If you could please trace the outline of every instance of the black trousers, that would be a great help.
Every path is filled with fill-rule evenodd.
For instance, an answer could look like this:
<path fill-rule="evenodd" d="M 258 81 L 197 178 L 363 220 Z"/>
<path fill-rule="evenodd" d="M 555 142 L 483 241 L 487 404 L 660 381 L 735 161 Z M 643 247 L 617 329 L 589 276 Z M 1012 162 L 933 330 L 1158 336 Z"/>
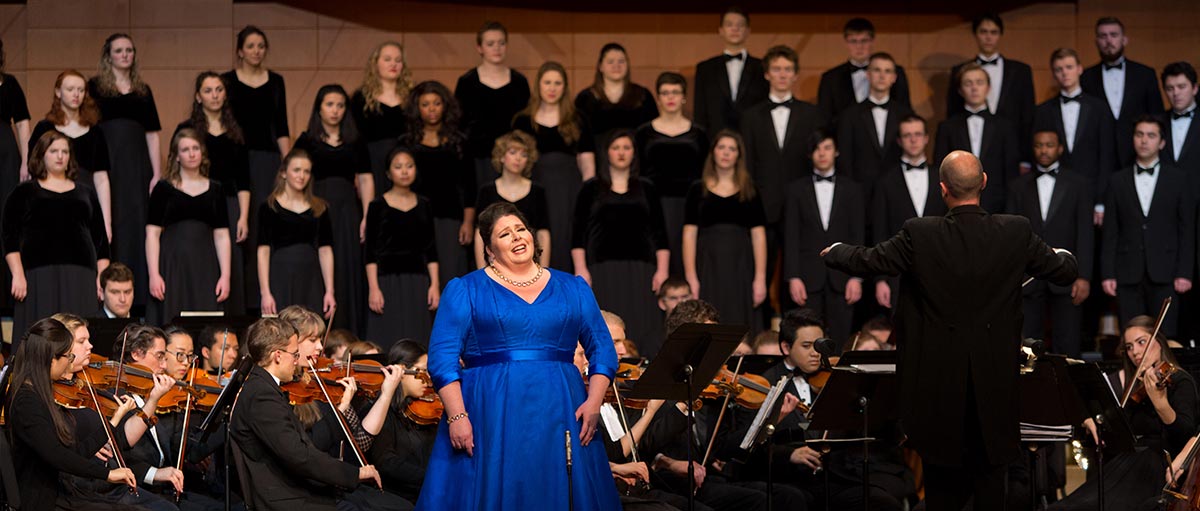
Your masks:
<path fill-rule="evenodd" d="M 1023 297 L 1023 314 L 1024 318 L 1023 337 L 1048 340 L 1049 351 L 1075 358 L 1080 357 L 1081 341 L 1082 308 L 1073 304 L 1069 291 L 1065 293 L 1053 293 L 1046 282 L 1036 281 L 1031 282 Z M 1047 314 L 1051 324 L 1051 330 L 1046 330 Z"/>
<path fill-rule="evenodd" d="M 1155 318 L 1160 311 L 1162 302 L 1168 297 L 1172 297 L 1177 302 L 1178 297 L 1175 293 L 1173 283 L 1157 284 L 1150 281 L 1147 277 L 1143 277 L 1141 282 L 1134 284 L 1118 284 L 1117 294 L 1118 310 L 1122 327 L 1127 324 L 1129 320 L 1138 315 L 1148 315 Z M 1168 312 L 1162 324 L 1161 333 L 1168 338 L 1173 338 L 1177 331 L 1178 306 L 1176 302 Z"/>
<path fill-rule="evenodd" d="M 1007 509 L 1006 499 L 1007 491 L 1008 464 L 992 464 L 987 458 L 985 446 L 986 441 L 983 437 L 972 386 L 968 384 L 967 393 L 966 415 L 963 419 L 964 429 L 964 454 L 961 466 L 946 466 L 924 463 L 925 511 L 961 511 L 965 505 L 973 500 L 973 511 L 1003 511 Z M 952 416 L 945 420 L 954 420 Z"/>
<path fill-rule="evenodd" d="M 841 346 L 847 343 L 851 332 L 854 315 L 854 306 L 846 304 L 844 291 L 836 291 L 828 278 L 820 291 L 813 291 L 811 288 L 807 289 L 808 295 L 808 301 L 805 307 L 819 313 L 824 320 L 827 327 L 826 335 L 834 340 Z"/>

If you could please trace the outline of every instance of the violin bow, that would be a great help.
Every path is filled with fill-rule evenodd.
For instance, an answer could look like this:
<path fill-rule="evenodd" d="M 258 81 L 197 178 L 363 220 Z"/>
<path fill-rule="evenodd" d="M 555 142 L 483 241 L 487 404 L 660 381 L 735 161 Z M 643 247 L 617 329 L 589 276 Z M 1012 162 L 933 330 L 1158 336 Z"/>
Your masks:
<path fill-rule="evenodd" d="M 622 400 L 616 382 L 615 375 L 610 383 L 612 387 L 616 401 L 617 409 L 620 415 L 621 423 L 626 435 L 628 435 L 631 443 L 631 454 L 633 462 L 638 462 L 638 456 L 637 451 L 638 449 L 637 440 L 633 437 L 631 428 L 628 424 L 627 417 L 623 407 Z"/>
<path fill-rule="evenodd" d="M 1145 371 L 1146 363 L 1149 358 L 1144 353 L 1142 359 L 1139 364 L 1136 373 L 1125 392 L 1122 400 L 1120 404 L 1123 409 L 1125 407 L 1132 394 L 1138 380 Z M 1158 335 L 1163 322 L 1172 302 L 1172 297 L 1166 297 L 1163 302 L 1155 324 L 1155 327 L 1150 338 L 1150 342 L 1154 342 Z M 1147 345 L 1147 351 L 1150 345 Z"/>
<path fill-rule="evenodd" d="M 716 422 L 710 435 L 710 438 L 703 457 L 701 466 L 706 466 L 714 444 L 717 432 L 721 425 L 724 416 L 734 392 L 727 392 L 721 408 Z M 738 362 L 734 370 L 733 383 L 734 389 L 739 385 L 738 380 L 741 366 L 744 360 L 744 356 L 739 358 Z"/>
<path fill-rule="evenodd" d="M 224 328 L 223 333 L 222 346 L 221 349 L 220 358 L 218 362 L 218 368 L 217 375 L 218 381 L 224 373 L 223 361 L 224 359 L 224 353 L 227 348 L 228 332 L 228 328 Z"/>
<path fill-rule="evenodd" d="M 357 460 L 361 466 L 367 467 L 366 458 L 362 449 L 358 444 L 351 431 L 347 421 L 335 403 L 331 398 L 323 381 L 318 373 L 313 361 L 309 357 L 306 361 L 317 384 L 337 419 L 342 430 L 352 448 Z M 384 489 L 380 485 L 381 492 Z"/>
<path fill-rule="evenodd" d="M 100 417 L 109 444 L 112 450 L 113 456 L 117 463 L 118 467 L 123 469 L 128 468 L 121 451 L 115 439 L 115 435 L 111 426 L 108 420 L 101 411 L 101 407 L 90 377 L 86 371 L 83 371 L 84 379 L 89 393 L 97 412 Z M 140 496 L 136 487 L 131 487 L 129 491 L 136 496 Z"/>
<path fill-rule="evenodd" d="M 193 395 L 189 392 L 187 396 L 184 411 L 183 426 L 183 430 L 181 435 L 179 448 L 177 452 L 176 469 L 182 472 L 185 452 L 187 447 L 188 435 L 190 428 L 190 422 L 193 406 Z M 189 386 L 194 387 L 195 381 L 196 363 L 198 359 L 193 359 L 189 368 Z M 177 492 L 175 496 L 176 504 L 180 503 L 182 492 Z M 224 348 L 221 355 L 223 360 Z"/>
<path fill-rule="evenodd" d="M 124 356 L 126 352 L 128 332 L 127 327 L 122 334 L 121 348 L 119 358 L 117 359 L 118 369 L 115 387 L 113 390 L 113 396 L 119 396 L 120 392 L 125 370 Z"/>

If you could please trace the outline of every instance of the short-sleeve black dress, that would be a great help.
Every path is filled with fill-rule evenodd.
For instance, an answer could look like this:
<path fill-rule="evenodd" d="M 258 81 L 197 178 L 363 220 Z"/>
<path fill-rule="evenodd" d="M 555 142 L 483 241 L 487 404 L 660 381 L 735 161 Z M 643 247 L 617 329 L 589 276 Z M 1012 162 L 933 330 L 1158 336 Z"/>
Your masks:
<path fill-rule="evenodd" d="M 538 124 L 528 115 L 520 115 L 513 120 L 513 128 L 523 131 L 534 137 L 539 155 L 532 172 L 533 181 L 545 189 L 546 193 L 549 222 L 547 226 L 551 233 L 551 252 L 550 267 L 573 273 L 573 265 L 570 255 L 572 232 L 572 221 L 576 198 L 582 185 L 582 175 L 577 162 L 577 155 L 581 153 L 595 153 L 594 139 L 588 123 L 580 116 L 575 121 L 579 134 L 569 144 L 556 127 L 549 127 Z"/>
<path fill-rule="evenodd" d="M 159 239 L 159 271 L 165 283 L 164 300 L 151 299 L 147 307 L 146 321 L 156 325 L 166 325 L 184 311 L 221 311 L 223 306 L 217 302 L 215 291 L 220 274 L 217 250 L 213 238 L 213 232 L 218 229 L 229 229 L 223 189 L 219 183 L 210 181 L 208 190 L 193 197 L 163 180 L 156 184 L 150 198 L 148 224 L 163 228 Z"/>
<path fill-rule="evenodd" d="M 765 215 L 760 196 L 756 192 L 753 198 L 742 202 L 737 195 L 723 197 L 708 191 L 702 181 L 695 181 L 687 193 L 684 224 L 696 226 L 698 230 L 696 253 L 696 269 L 700 287 L 700 298 L 717 307 L 723 323 L 751 326 L 753 334 L 761 327 L 760 311 L 753 306 L 752 287 L 754 272 L 754 261 L 750 229 L 765 226 Z"/>
<path fill-rule="evenodd" d="M 428 310 L 427 297 L 430 284 L 428 269 L 428 263 L 438 262 L 438 252 L 434 237 L 434 219 L 432 203 L 420 196 L 416 205 L 408 211 L 393 208 L 382 195 L 371 203 L 368 210 L 365 255 L 366 264 L 376 264 L 379 286 L 384 298 L 384 314 L 369 311 L 367 321 L 367 338 L 381 346 L 385 352 L 395 342 L 408 338 L 428 347 L 433 314 Z"/>
<path fill-rule="evenodd" d="M 322 312 L 323 298 L 326 291 L 319 262 L 318 252 L 321 247 L 332 247 L 333 237 L 329 211 L 325 209 L 320 216 L 316 216 L 312 207 L 298 214 L 269 200 L 261 205 L 257 216 L 259 224 L 259 246 L 270 246 L 269 287 L 275 300 L 277 311 L 291 305 L 301 305 L 314 312 Z"/>
<path fill-rule="evenodd" d="M 404 101 L 394 106 L 378 103 L 375 109 L 367 109 L 365 97 L 361 88 L 353 93 L 347 108 L 354 118 L 361 138 L 366 147 L 371 172 L 374 176 L 376 197 L 389 190 L 391 183 L 387 173 L 388 162 L 385 161 L 388 153 L 396 146 L 400 138 L 407 131 L 407 120 L 404 109 Z"/>

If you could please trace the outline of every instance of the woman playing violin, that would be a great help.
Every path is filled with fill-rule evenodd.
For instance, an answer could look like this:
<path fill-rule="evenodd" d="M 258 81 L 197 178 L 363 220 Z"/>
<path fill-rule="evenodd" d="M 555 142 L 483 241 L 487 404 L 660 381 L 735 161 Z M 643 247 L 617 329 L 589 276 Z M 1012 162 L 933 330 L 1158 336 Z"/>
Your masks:
<path fill-rule="evenodd" d="M 419 374 L 404 374 L 401 378 L 400 385 L 392 400 L 384 425 L 368 455 L 372 463 L 375 463 L 383 479 L 385 488 L 411 501 L 415 501 L 419 495 L 441 417 L 436 408 L 442 404 L 432 391 L 425 372 L 426 379 L 422 379 Z M 406 370 L 425 371 L 428 359 L 425 349 L 417 342 L 406 339 L 393 344 L 388 353 L 388 362 Z M 423 399 L 429 399 L 428 406 L 412 404 Z"/>

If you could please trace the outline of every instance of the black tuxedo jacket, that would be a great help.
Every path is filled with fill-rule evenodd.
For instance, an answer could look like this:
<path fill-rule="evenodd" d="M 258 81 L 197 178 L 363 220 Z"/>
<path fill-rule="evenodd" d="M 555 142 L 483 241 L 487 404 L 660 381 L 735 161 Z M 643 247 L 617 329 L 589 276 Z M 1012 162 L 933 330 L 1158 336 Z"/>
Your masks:
<path fill-rule="evenodd" d="M 1119 116 L 1115 120 L 1115 138 L 1118 166 L 1122 168 L 1133 164 L 1135 156 L 1133 152 L 1133 120 L 1144 114 L 1160 114 L 1163 110 L 1163 102 L 1156 73 L 1153 68 L 1125 58 L 1125 80 L 1122 103 Z M 1103 100 L 1110 117 L 1112 113 L 1103 85 L 1102 63 L 1086 68 L 1079 81 L 1084 91 Z"/>
<path fill-rule="evenodd" d="M 1069 151 L 1062 116 L 1062 103 L 1058 96 L 1038 105 L 1035 115 L 1035 131 L 1052 130 L 1058 133 L 1063 149 L 1061 162 L 1089 181 L 1094 194 L 1093 204 L 1103 203 L 1104 193 L 1111 175 L 1118 168 L 1115 144 L 1109 141 L 1115 140 L 1114 123 L 1106 102 L 1085 92 L 1077 97 L 1080 104 L 1079 117 L 1076 130 L 1073 150 Z"/>
<path fill-rule="evenodd" d="M 988 181 L 982 197 L 982 207 L 990 212 L 1003 211 L 1005 190 L 1008 183 L 1019 175 L 1020 153 L 1016 129 L 1009 121 L 991 114 L 985 111 L 981 114 L 985 120 L 982 138 L 980 160 L 987 175 Z M 951 116 L 939 124 L 936 137 L 934 162 L 938 165 L 953 150 L 972 152 L 967 121 L 969 113 L 964 110 Z"/>
<path fill-rule="evenodd" d="M 826 71 L 822 75 L 819 83 L 818 98 L 818 106 L 824 116 L 834 122 L 838 122 L 838 116 L 844 111 L 858 102 L 854 93 L 853 82 L 851 76 L 855 69 L 848 61 Z M 898 105 L 911 109 L 910 91 L 905 71 L 902 66 L 896 65 L 896 72 L 897 78 L 891 89 L 890 94 L 891 101 Z"/>
<path fill-rule="evenodd" d="M 1148 215 L 1143 215 L 1136 191 L 1133 168 L 1124 169 L 1112 176 L 1105 203 L 1105 219 L 1102 232 L 1101 275 L 1102 279 L 1116 279 L 1119 284 L 1137 284 L 1147 277 L 1154 284 L 1170 284 L 1174 278 L 1193 278 L 1195 246 L 1195 203 L 1185 175 L 1180 171 L 1166 164 L 1161 164 Z"/>
<path fill-rule="evenodd" d="M 702 125 L 710 135 L 714 135 L 722 129 L 728 128 L 737 131 L 739 127 L 743 111 L 767 98 L 769 86 L 765 78 L 761 59 L 747 55 L 740 78 L 737 98 L 732 97 L 724 55 L 719 55 L 701 62 L 696 67 L 693 90 L 694 114 L 694 121 Z"/>
<path fill-rule="evenodd" d="M 901 163 L 893 163 L 884 169 L 880 178 L 874 189 L 869 228 L 871 243 L 881 243 L 899 232 L 904 222 L 918 216 L 910 196 Z M 940 180 L 937 168 L 929 164 L 930 168 L 926 171 L 929 189 L 922 216 L 943 216 L 948 211 L 941 194 L 939 185 Z"/>
<path fill-rule="evenodd" d="M 1193 198 L 1200 197 L 1200 114 L 1194 113 L 1192 121 L 1184 140 L 1178 159 L 1175 158 L 1174 134 L 1170 112 L 1166 112 L 1161 118 L 1165 129 L 1163 138 L 1166 142 L 1164 149 L 1159 153 L 1163 162 L 1167 163 L 1184 173 L 1194 188 Z"/>
<path fill-rule="evenodd" d="M 843 113 L 837 125 L 837 142 L 839 155 L 838 168 L 845 172 L 864 188 L 864 197 L 870 199 L 872 190 L 885 164 L 899 159 L 901 155 L 898 139 L 899 120 L 911 113 L 910 108 L 889 101 L 887 118 L 884 127 L 883 146 L 879 144 L 878 134 L 872 112 L 875 105 L 869 101 L 851 106 Z"/>
<path fill-rule="evenodd" d="M 770 99 L 759 103 L 749 109 L 743 118 L 742 133 L 745 140 L 748 168 L 762 197 L 768 224 L 776 224 L 782 217 L 784 196 L 788 183 L 802 175 L 808 175 L 811 170 L 810 151 L 808 147 L 810 134 L 827 123 L 813 104 L 793 99 L 783 147 L 778 144 L 771 115 L 773 106 Z"/>
<path fill-rule="evenodd" d="M 1031 67 L 1027 64 L 1004 56 L 1002 79 L 995 115 L 1009 120 L 1018 130 L 1018 140 L 1022 143 L 1031 140 L 1036 96 L 1034 89 Z M 947 112 L 957 112 L 965 110 L 965 103 L 957 88 L 949 87 L 947 97 Z M 1023 161 L 1032 161 L 1032 150 L 1024 144 L 1020 153 Z M 950 75 L 952 80 L 966 63 L 975 62 L 975 58 L 952 67 Z"/>
<path fill-rule="evenodd" d="M 977 413 L 989 465 L 1011 462 L 1020 455 L 1016 358 L 1020 345 L 1022 321 L 1020 288 L 1026 274 L 1066 286 L 1076 278 L 1075 257 L 1056 254 L 1035 234 L 1027 218 L 1010 215 L 992 215 L 976 205 L 953 208 L 946 216 L 915 218 L 906 222 L 898 234 L 872 248 L 843 244 L 833 247 L 825 259 L 829 267 L 861 276 L 879 274 L 900 275 L 899 297 L 895 305 L 895 339 L 899 352 L 900 412 L 907 435 L 926 463 L 949 467 L 962 466 L 967 445 L 962 429 L 967 413 Z M 968 390 L 973 391 L 975 410 L 968 410 Z"/>
<path fill-rule="evenodd" d="M 835 242 L 862 244 L 865 239 L 865 205 L 860 186 L 851 180 L 840 177 L 835 178 L 835 182 L 828 231 L 822 227 L 815 191 L 813 179 L 807 176 L 796 180 L 788 186 L 781 239 L 783 246 L 783 275 L 785 279 L 800 278 L 809 293 L 823 290 L 827 279 L 835 292 L 843 292 L 849 276 L 845 272 L 828 269 L 819 255 L 821 250 Z"/>
<path fill-rule="evenodd" d="M 285 395 L 269 373 L 257 366 L 252 369 L 240 393 L 230 424 L 230 436 L 248 471 L 239 475 L 244 479 L 243 486 L 255 489 L 249 497 L 255 508 L 262 510 L 335 509 L 334 492 L 329 486 L 352 488 L 358 484 L 358 468 L 334 458 L 314 446 L 294 413 Z"/>
<path fill-rule="evenodd" d="M 1046 220 L 1042 221 L 1037 183 L 1040 174 L 1034 171 L 1020 177 L 1011 186 L 1007 196 L 1006 213 L 1027 217 L 1036 234 L 1052 247 L 1067 249 L 1076 255 L 1079 278 L 1091 280 L 1094 251 L 1094 231 L 1092 216 L 1094 206 L 1092 186 L 1088 180 L 1076 173 L 1074 169 L 1060 163 L 1060 168 L 1051 197 Z M 1050 285 L 1051 291 L 1057 294 L 1070 293 L 1070 286 Z"/>

